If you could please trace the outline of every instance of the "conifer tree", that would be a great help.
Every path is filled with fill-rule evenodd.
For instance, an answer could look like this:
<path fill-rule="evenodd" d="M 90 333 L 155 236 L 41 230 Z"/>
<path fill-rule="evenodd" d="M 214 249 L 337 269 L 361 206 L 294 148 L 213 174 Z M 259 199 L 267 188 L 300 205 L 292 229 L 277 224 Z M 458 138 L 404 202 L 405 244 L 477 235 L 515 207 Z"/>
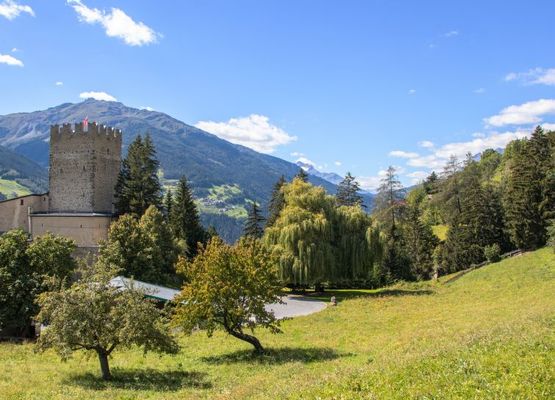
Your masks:
<path fill-rule="evenodd" d="M 381 180 L 381 184 L 378 190 L 374 212 L 378 220 L 385 226 L 389 228 L 395 228 L 403 206 L 402 202 L 404 195 L 402 186 L 398 178 L 394 167 L 390 166 L 387 170 L 385 175 Z"/>
<path fill-rule="evenodd" d="M 261 214 L 256 202 L 252 202 L 249 210 L 247 219 L 245 223 L 244 230 L 244 236 L 258 239 L 262 237 L 264 232 L 263 225 L 265 219 Z"/>
<path fill-rule="evenodd" d="M 303 181 L 304 182 L 308 182 L 309 176 L 303 168 L 300 168 L 300 169 L 296 176 L 295 175 L 295 179 L 299 179 Z"/>
<path fill-rule="evenodd" d="M 197 254 L 198 243 L 204 243 L 206 240 L 206 233 L 201 224 L 198 211 L 192 195 L 192 193 L 185 176 L 182 176 L 178 183 L 175 195 L 175 199 L 170 216 L 170 221 L 174 235 L 178 240 L 183 241 L 186 245 L 186 249 L 188 256 L 193 257 Z"/>
<path fill-rule="evenodd" d="M 165 215 L 168 221 L 172 212 L 174 201 L 172 191 L 171 189 L 167 189 L 166 195 L 164 199 L 164 207 Z"/>
<path fill-rule="evenodd" d="M 285 177 L 282 175 L 276 183 L 273 188 L 270 201 L 268 207 L 268 217 L 266 223 L 266 227 L 272 226 L 278 218 L 281 211 L 284 206 L 284 196 L 282 188 L 286 183 Z"/>
<path fill-rule="evenodd" d="M 462 213 L 462 205 L 460 195 L 461 190 L 460 177 L 461 166 L 458 160 L 455 156 L 451 156 L 445 166 L 442 174 L 441 195 L 438 197 L 437 202 L 443 210 L 444 219 L 449 222 L 453 220 Z"/>
<path fill-rule="evenodd" d="M 543 199 L 542 192 L 542 174 L 534 153 L 534 148 L 524 139 L 523 146 L 515 147 L 513 157 L 510 163 L 507 186 L 505 192 L 504 201 L 507 224 L 513 243 L 520 249 L 535 249 L 545 244 L 545 222 L 542 216 L 541 204 Z"/>
<path fill-rule="evenodd" d="M 425 193 L 429 195 L 437 194 L 438 190 L 439 178 L 435 171 L 432 171 L 432 172 L 426 179 L 423 184 Z"/>
<path fill-rule="evenodd" d="M 148 134 L 143 141 L 140 135 L 129 146 L 128 153 L 122 164 L 121 170 L 118 178 L 115 190 L 115 205 L 116 209 L 119 214 L 131 213 L 140 217 L 151 204 L 159 208 L 161 205 L 161 186 L 157 174 L 159 166 L 153 142 Z"/>
<path fill-rule="evenodd" d="M 359 194 L 360 188 L 359 184 L 349 171 L 344 178 L 339 184 L 337 189 L 336 200 L 338 206 L 361 206 L 365 207 L 363 204 L 363 199 Z"/>
<path fill-rule="evenodd" d="M 410 206 L 407 211 L 407 217 L 403 227 L 403 232 L 404 240 L 410 261 L 412 275 L 418 279 L 429 279 L 433 272 L 434 267 L 433 252 L 438 244 L 438 240 L 433 233 L 431 226 L 422 222 L 421 213 L 418 207 Z"/>

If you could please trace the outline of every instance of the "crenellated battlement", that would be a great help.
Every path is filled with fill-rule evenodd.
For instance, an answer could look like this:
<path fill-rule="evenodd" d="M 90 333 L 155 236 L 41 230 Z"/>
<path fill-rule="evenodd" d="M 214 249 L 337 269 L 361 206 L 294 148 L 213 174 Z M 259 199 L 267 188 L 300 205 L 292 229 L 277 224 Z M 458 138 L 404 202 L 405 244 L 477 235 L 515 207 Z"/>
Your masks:
<path fill-rule="evenodd" d="M 51 137 L 55 136 L 55 135 L 59 137 L 63 136 L 86 135 L 92 136 L 93 135 L 104 136 L 116 138 L 121 138 L 122 133 L 120 129 L 115 128 L 106 126 L 95 122 L 89 123 L 86 130 L 82 122 L 73 125 L 68 123 L 65 123 L 61 125 L 51 125 Z"/>

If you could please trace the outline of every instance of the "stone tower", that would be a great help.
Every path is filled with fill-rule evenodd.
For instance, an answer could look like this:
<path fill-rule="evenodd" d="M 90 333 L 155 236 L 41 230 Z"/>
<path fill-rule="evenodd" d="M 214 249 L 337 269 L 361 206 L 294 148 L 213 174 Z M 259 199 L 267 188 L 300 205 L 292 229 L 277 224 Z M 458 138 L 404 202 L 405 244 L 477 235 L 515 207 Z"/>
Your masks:
<path fill-rule="evenodd" d="M 49 213 L 92 213 L 109 214 L 113 213 L 114 191 L 120 169 L 122 139 L 122 135 L 120 130 L 93 123 L 88 124 L 78 123 L 72 128 L 71 124 L 57 125 L 51 126 L 50 142 L 49 201 Z"/>

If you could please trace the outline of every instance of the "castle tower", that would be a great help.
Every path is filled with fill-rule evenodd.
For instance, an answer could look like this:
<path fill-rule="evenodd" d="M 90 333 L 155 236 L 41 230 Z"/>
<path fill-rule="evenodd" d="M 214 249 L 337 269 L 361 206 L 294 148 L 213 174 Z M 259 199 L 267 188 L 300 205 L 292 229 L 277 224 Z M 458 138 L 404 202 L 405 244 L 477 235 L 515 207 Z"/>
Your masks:
<path fill-rule="evenodd" d="M 51 126 L 50 142 L 49 199 L 49 213 L 98 213 L 109 214 L 113 213 L 114 191 L 120 169 L 122 138 L 120 130 L 93 123 L 88 124 L 78 123 L 73 127 L 69 124 Z"/>

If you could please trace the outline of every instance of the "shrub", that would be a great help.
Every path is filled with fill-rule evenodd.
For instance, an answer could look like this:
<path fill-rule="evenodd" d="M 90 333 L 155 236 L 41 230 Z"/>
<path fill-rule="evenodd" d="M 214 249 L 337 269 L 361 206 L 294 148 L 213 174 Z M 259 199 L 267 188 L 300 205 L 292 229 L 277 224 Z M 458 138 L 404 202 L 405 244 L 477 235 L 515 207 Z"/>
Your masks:
<path fill-rule="evenodd" d="M 500 261 L 501 250 L 499 245 L 497 243 L 490 245 L 484 247 L 484 256 L 486 257 L 487 261 L 491 263 Z"/>

